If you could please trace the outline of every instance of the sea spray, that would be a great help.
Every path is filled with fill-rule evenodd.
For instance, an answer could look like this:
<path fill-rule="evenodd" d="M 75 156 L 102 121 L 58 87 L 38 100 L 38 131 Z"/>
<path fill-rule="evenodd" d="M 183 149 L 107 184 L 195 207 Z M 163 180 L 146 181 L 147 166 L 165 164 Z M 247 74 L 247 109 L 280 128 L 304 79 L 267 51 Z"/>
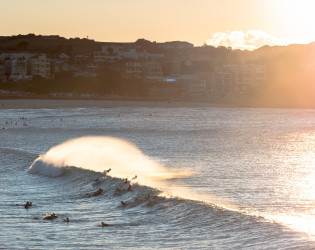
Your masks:
<path fill-rule="evenodd" d="M 142 153 L 136 146 L 131 143 L 121 139 L 109 137 L 90 136 L 73 139 L 65 142 L 52 148 L 46 153 L 40 156 L 34 161 L 29 170 L 30 173 L 43 175 L 53 177 L 58 176 L 63 174 L 65 169 L 72 166 L 85 169 L 92 170 L 98 172 L 103 172 L 104 170 L 111 169 L 110 174 L 112 176 L 120 178 L 130 178 L 137 175 L 140 182 L 145 185 L 156 186 L 155 183 L 171 178 L 175 178 L 186 173 L 177 173 L 171 171 Z"/>

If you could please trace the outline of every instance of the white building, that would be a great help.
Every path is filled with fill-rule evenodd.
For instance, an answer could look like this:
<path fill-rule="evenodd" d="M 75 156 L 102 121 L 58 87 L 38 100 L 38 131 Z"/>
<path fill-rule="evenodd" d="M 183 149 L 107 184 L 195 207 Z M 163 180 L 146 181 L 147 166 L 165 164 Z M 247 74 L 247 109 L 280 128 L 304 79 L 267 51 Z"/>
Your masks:
<path fill-rule="evenodd" d="M 160 63 L 159 62 L 151 61 L 149 62 L 144 62 L 143 65 L 145 76 L 148 79 L 162 79 L 163 75 L 163 74 Z"/>
<path fill-rule="evenodd" d="M 16 80 L 31 79 L 35 76 L 40 76 L 44 78 L 50 78 L 50 62 L 46 55 L 47 54 L 38 54 L 36 55 L 28 53 L 5 53 L 0 55 L 4 63 L 5 73 L 9 78 L 11 80 Z"/>
<path fill-rule="evenodd" d="M 231 94 L 234 90 L 235 88 L 233 79 L 233 72 L 228 68 L 223 67 L 223 68 L 220 67 L 215 69 L 214 84 L 214 88 L 213 90 L 216 94 L 221 95 Z"/>
<path fill-rule="evenodd" d="M 235 77 L 235 86 L 236 90 L 238 93 L 242 93 L 247 91 L 251 89 L 256 89 L 262 86 L 266 80 L 266 70 L 265 66 L 261 65 L 247 64 L 240 64 L 238 65 L 231 65 L 229 66 Z"/>
<path fill-rule="evenodd" d="M 143 66 L 141 61 L 135 60 L 126 60 L 128 61 L 124 62 L 123 69 L 123 74 L 125 78 L 142 78 L 143 76 Z"/>
<path fill-rule="evenodd" d="M 50 61 L 46 56 L 46 54 L 40 54 L 30 57 L 30 59 L 28 61 L 28 73 L 34 77 L 35 76 L 39 76 L 46 79 L 50 78 Z"/>
<path fill-rule="evenodd" d="M 10 80 L 14 80 L 31 79 L 32 77 L 27 74 L 27 58 L 29 58 L 29 54 L 25 53 L 13 53 L 11 54 L 4 54 L 2 55 L 4 59 L 5 74 L 8 75 Z"/>
<path fill-rule="evenodd" d="M 121 58 L 120 56 L 114 55 L 110 55 L 105 52 L 99 51 L 94 51 L 94 62 L 97 63 L 105 62 L 108 63 L 113 63 L 118 62 Z"/>
<path fill-rule="evenodd" d="M 142 59 L 149 60 L 153 60 L 165 58 L 163 57 L 166 55 L 162 54 L 155 54 L 149 53 L 144 50 L 145 51 L 138 51 L 135 49 L 130 49 L 127 51 L 122 51 L 118 54 L 123 58 Z"/>
<path fill-rule="evenodd" d="M 143 51 L 139 51 L 133 48 L 131 49 L 126 50 L 122 47 L 124 46 L 117 45 L 113 45 L 109 46 L 102 46 L 102 50 L 100 51 L 94 51 L 94 62 L 96 63 L 105 62 L 110 63 L 114 63 L 120 61 L 120 60 L 125 58 L 130 59 L 138 59 L 151 60 L 155 60 L 164 58 L 165 54 L 155 54 L 149 53 L 144 50 Z"/>
<path fill-rule="evenodd" d="M 260 88 L 264 84 L 266 80 L 266 69 L 264 65 L 246 64 L 236 64 L 232 65 L 225 65 L 222 67 L 217 67 L 215 70 L 215 86 L 216 92 L 241 94 L 247 92 L 251 90 Z"/>

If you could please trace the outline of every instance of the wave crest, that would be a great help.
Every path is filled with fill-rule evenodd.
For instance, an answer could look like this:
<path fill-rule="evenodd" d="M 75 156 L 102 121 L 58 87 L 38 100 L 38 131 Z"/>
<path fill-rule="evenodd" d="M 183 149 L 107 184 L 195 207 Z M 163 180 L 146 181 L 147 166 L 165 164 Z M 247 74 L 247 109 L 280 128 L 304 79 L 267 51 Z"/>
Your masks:
<path fill-rule="evenodd" d="M 37 158 L 30 167 L 29 172 L 29 173 L 33 174 L 37 174 L 46 176 L 51 177 L 56 177 L 61 175 L 64 173 L 65 167 L 60 165 L 56 165 L 56 164 L 52 162 L 50 163 L 42 156 L 41 156 Z"/>
<path fill-rule="evenodd" d="M 110 175 L 115 177 L 122 178 L 132 177 L 136 175 L 138 176 L 138 180 L 143 184 L 151 186 L 156 182 L 166 180 L 170 178 L 178 177 L 179 175 L 173 171 L 170 171 L 160 164 L 142 153 L 136 146 L 131 143 L 124 140 L 110 137 L 105 137 L 92 136 L 88 137 L 83 137 L 70 140 L 51 148 L 47 153 L 37 158 L 30 167 L 29 172 L 33 174 L 39 174 L 47 176 L 54 177 L 62 175 L 67 167 L 73 166 L 97 172 L 102 172 L 107 169 L 111 169 Z M 183 173 L 180 174 L 182 177 Z"/>

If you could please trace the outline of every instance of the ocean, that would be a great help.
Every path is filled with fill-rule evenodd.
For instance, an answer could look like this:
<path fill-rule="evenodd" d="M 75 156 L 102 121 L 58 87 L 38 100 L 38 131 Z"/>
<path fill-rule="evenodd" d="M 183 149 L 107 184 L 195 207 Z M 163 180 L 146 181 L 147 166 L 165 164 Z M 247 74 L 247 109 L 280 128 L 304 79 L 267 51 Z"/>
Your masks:
<path fill-rule="evenodd" d="M 175 108 L 155 107 L 128 107 L 119 107 L 0 109 L 0 181 L 0 249 L 94 249 L 115 248 L 143 249 L 158 248 L 187 249 L 315 249 L 315 110 L 287 109 L 196 107 Z M 31 207 L 23 207 L 27 201 L 33 202 Z M 58 218 L 48 219 L 53 212 Z M 107 175 L 103 170 L 110 170 Z M 101 226 L 102 221 L 108 226 Z M 63 221 L 68 217 L 70 222 Z"/>

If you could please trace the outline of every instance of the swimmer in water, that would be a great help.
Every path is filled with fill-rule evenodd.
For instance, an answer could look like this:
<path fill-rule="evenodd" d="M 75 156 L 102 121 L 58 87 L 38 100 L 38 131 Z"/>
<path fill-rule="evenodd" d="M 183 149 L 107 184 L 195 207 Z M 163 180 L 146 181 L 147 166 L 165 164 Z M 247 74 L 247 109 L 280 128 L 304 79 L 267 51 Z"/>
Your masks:
<path fill-rule="evenodd" d="M 24 206 L 27 210 L 30 206 L 32 206 L 32 202 L 31 204 L 28 200 Z"/>
<path fill-rule="evenodd" d="M 70 219 L 68 217 L 65 219 L 62 220 L 65 222 L 70 222 Z"/>
<path fill-rule="evenodd" d="M 128 204 L 123 201 L 121 201 L 121 205 L 124 207 L 128 206 L 126 205 Z"/>

